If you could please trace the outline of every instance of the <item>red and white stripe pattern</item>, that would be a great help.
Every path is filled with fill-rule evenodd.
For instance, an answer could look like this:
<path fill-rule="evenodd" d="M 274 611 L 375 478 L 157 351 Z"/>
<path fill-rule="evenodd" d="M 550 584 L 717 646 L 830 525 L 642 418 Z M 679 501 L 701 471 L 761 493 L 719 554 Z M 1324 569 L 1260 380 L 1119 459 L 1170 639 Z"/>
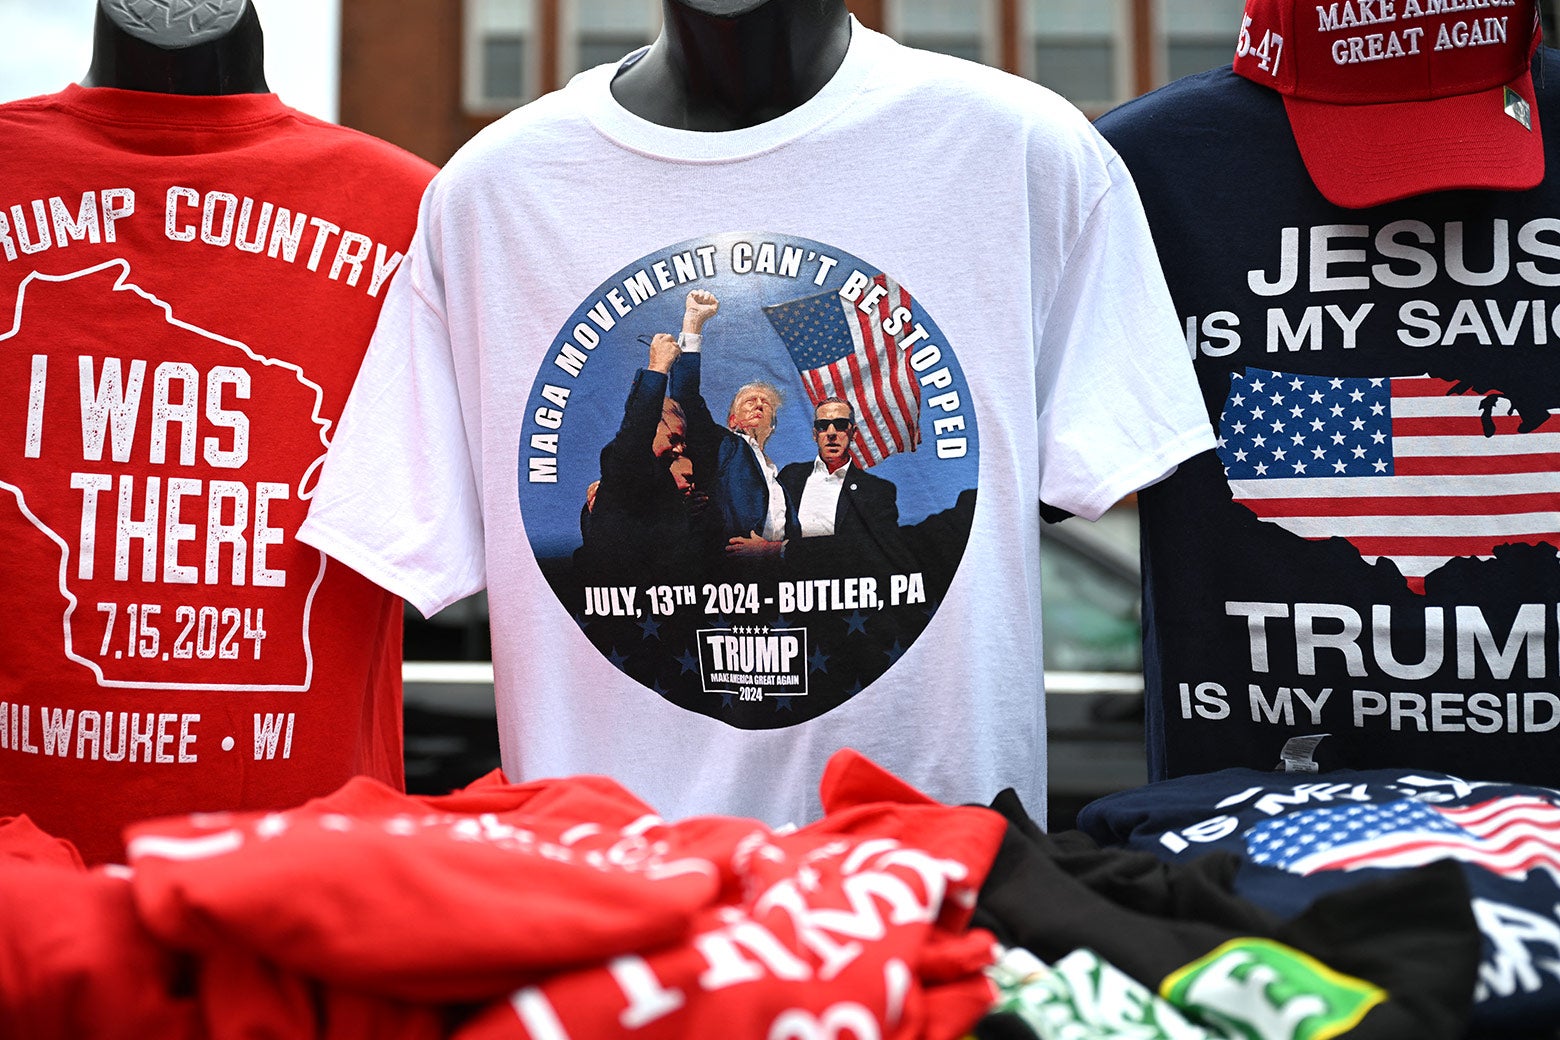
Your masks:
<path fill-rule="evenodd" d="M 854 410 L 857 425 L 850 451 L 853 463 L 867 468 L 894 454 L 918 449 L 919 439 L 920 387 L 910 367 L 910 352 L 900 348 L 899 339 L 909 335 L 914 327 L 905 317 L 913 306 L 909 293 L 885 275 L 879 274 L 871 282 L 886 291 L 866 309 L 836 293 L 821 294 L 764 309 L 789 348 L 813 406 L 833 396 L 849 402 Z M 869 287 L 860 301 L 876 294 Z M 884 330 L 887 322 L 898 334 Z"/>
<path fill-rule="evenodd" d="M 1492 557 L 1497 546 L 1512 543 L 1560 545 L 1560 421 L 1524 433 L 1504 396 L 1462 394 L 1456 383 L 1427 376 L 1370 379 L 1305 376 L 1255 370 L 1235 375 L 1221 420 L 1220 448 L 1234 499 L 1262 518 L 1306 539 L 1345 538 L 1370 563 L 1384 557 L 1392 560 L 1412 590 L 1423 593 L 1425 577 L 1456 557 Z"/>
<path fill-rule="evenodd" d="M 1560 876 L 1560 805 L 1534 796 L 1510 796 L 1465 807 L 1449 808 L 1408 801 L 1295 814 L 1285 818 L 1284 831 L 1297 827 L 1312 840 L 1309 850 L 1289 836 L 1275 865 L 1297 874 L 1370 868 L 1408 868 L 1447 858 L 1471 864 L 1506 877 L 1522 878 L 1535 869 L 1548 869 Z M 1253 833 L 1247 840 L 1262 843 L 1262 837 Z M 1303 821 L 1296 816 L 1316 816 Z"/>

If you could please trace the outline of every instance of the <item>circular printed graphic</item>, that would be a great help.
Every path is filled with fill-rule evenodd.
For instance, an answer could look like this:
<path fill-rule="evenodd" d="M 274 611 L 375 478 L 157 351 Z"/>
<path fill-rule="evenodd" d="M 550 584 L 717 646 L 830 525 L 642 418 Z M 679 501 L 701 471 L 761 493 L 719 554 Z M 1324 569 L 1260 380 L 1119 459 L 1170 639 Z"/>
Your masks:
<path fill-rule="evenodd" d="M 966 546 L 975 506 L 979 445 L 973 403 L 953 350 L 906 285 L 847 253 L 802 238 L 757 232 L 711 236 L 667 247 L 613 274 L 574 311 L 551 345 L 527 400 L 518 457 L 520 510 L 529 544 L 558 599 L 593 645 L 620 671 L 678 706 L 747 730 L 786 727 L 818 717 L 873 686 L 872 696 L 916 695 L 892 689 L 892 668 L 927 627 L 946 595 Z"/>

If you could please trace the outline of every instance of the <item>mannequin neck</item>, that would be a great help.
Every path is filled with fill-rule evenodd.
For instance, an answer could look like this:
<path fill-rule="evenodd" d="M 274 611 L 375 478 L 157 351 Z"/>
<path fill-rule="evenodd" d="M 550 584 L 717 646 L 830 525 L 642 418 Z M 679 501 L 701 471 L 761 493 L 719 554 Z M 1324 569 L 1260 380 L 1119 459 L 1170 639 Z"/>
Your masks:
<path fill-rule="evenodd" d="M 202 10 L 212 12 L 197 24 L 187 16 L 175 24 L 150 24 L 131 13 L 125 0 L 99 0 L 95 17 L 92 59 L 81 85 L 186 95 L 269 93 L 263 70 L 263 35 L 258 16 L 249 0 L 228 0 L 204 5 Z"/>
<path fill-rule="evenodd" d="M 812 98 L 839 69 L 849 45 L 851 21 L 843 0 L 681 0 L 663 0 L 663 30 L 646 54 L 614 79 L 611 90 L 620 104 L 640 117 L 663 126 L 696 131 L 727 131 L 753 126 L 781 116 Z"/>

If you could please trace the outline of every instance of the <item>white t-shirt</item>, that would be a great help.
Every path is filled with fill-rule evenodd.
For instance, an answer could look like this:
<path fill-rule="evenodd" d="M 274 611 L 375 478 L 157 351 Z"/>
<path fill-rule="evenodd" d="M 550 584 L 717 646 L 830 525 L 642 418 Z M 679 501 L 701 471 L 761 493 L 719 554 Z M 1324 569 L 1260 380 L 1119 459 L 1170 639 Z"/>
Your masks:
<path fill-rule="evenodd" d="M 835 749 L 851 745 L 943 801 L 984 801 L 1011 785 L 1036 814 L 1047 804 L 1037 502 L 1091 518 L 1214 442 L 1134 188 L 1120 161 L 1076 109 L 1042 87 L 979 65 L 908 48 L 857 24 L 840 70 L 809 102 L 763 125 L 720 134 L 673 130 L 636 118 L 611 97 L 612 67 L 599 67 L 488 127 L 454 157 L 429 189 L 408 261 L 395 283 L 300 536 L 431 613 L 486 586 L 489 593 L 503 767 L 513 779 L 596 772 L 614 776 L 671 818 L 708 811 L 749 815 L 777 824 L 816 818 L 820 769 Z M 766 452 L 780 465 L 814 459 L 814 403 L 841 395 L 855 407 L 853 523 L 798 555 L 750 562 L 725 555 L 726 531 L 752 514 L 756 473 L 720 432 L 735 387 L 764 378 L 785 394 Z M 680 356 L 668 377 L 648 369 L 652 334 L 678 334 L 690 290 L 719 298 L 698 352 Z M 666 450 L 663 394 L 681 405 L 693 491 L 673 482 L 679 450 Z M 599 477 L 601 490 L 585 512 L 585 489 Z"/>

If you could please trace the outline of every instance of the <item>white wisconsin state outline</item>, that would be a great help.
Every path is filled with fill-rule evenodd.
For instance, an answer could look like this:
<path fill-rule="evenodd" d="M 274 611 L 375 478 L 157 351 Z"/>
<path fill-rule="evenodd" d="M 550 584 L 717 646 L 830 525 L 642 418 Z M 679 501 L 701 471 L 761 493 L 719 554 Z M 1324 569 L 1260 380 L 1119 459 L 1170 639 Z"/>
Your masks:
<path fill-rule="evenodd" d="M 312 686 L 313 657 L 310 633 L 313 600 L 326 572 L 328 557 L 320 551 L 320 566 L 306 597 L 302 614 L 302 639 L 306 666 L 302 684 L 265 684 L 138 682 L 106 678 L 96 662 L 74 652 L 71 621 L 79 602 L 68 586 L 70 551 L 68 543 L 31 511 L 21 488 L 0 478 L 0 488 L 12 492 L 24 516 L 61 549 L 59 590 L 68 602 L 62 621 L 66 657 L 92 670 L 100 687 L 135 689 L 196 689 L 244 692 L 304 692 Z M 131 264 L 121 257 L 64 275 L 50 275 L 35 271 L 25 276 L 18 287 L 12 328 L 0 334 L 0 344 L 14 337 L 21 329 L 27 287 L 34 281 L 67 282 L 116 267 L 121 271 L 111 291 L 131 291 L 161 310 L 168 324 L 223 345 L 241 350 L 256 363 L 286 369 L 315 394 L 311 420 L 320 427 L 321 453 L 304 472 L 296 488 L 301 501 L 312 498 L 311 482 L 324 462 L 331 422 L 322 417 L 323 388 L 309 379 L 298 365 L 261 356 L 242 343 L 174 318 L 172 306 L 130 282 Z"/>

